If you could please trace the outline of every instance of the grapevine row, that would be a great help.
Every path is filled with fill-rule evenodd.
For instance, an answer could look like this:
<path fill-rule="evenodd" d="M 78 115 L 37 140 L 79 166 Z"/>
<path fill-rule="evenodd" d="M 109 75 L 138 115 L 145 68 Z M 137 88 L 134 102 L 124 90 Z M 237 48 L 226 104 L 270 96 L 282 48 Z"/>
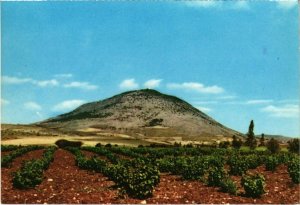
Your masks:
<path fill-rule="evenodd" d="M 1 166 L 4 167 L 9 167 L 13 160 L 18 157 L 21 156 L 26 153 L 34 150 L 42 149 L 44 147 L 40 146 L 32 145 L 34 146 L 29 146 L 23 147 L 19 149 L 14 150 L 14 151 L 7 155 L 2 157 L 1 160 Z"/>
<path fill-rule="evenodd" d="M 147 163 L 140 159 L 136 159 L 131 161 L 125 160 L 126 161 L 117 160 L 116 164 L 111 164 L 105 161 L 95 157 L 88 159 L 85 157 L 79 149 L 75 148 L 68 147 L 66 149 L 75 155 L 76 163 L 79 168 L 91 170 L 102 173 L 106 176 L 111 180 L 115 182 L 117 186 L 121 189 L 121 192 L 125 193 L 132 197 L 141 199 L 146 198 L 152 195 L 154 188 L 159 182 L 160 179 L 158 167 L 152 164 Z M 99 150 L 103 150 L 100 148 L 95 148 L 94 151 L 98 149 Z M 102 151 L 98 151 L 99 153 Z"/>
<path fill-rule="evenodd" d="M 14 173 L 13 180 L 13 186 L 21 189 L 32 188 L 41 183 L 43 179 L 43 174 L 44 170 L 48 169 L 48 168 L 50 164 L 54 159 L 53 155 L 57 148 L 55 147 L 50 147 L 46 148 L 41 159 L 38 159 L 26 161 L 18 171 Z"/>

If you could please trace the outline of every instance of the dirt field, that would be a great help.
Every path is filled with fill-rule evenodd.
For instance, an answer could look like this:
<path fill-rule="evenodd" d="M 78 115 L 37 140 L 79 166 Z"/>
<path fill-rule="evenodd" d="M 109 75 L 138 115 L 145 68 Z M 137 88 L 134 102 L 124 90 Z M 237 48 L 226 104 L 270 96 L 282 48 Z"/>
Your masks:
<path fill-rule="evenodd" d="M 258 171 L 266 176 L 267 193 L 258 199 L 249 198 L 242 195 L 236 196 L 230 195 L 226 193 L 219 192 L 218 188 L 210 187 L 198 181 L 183 181 L 177 176 L 162 173 L 160 183 L 155 189 L 153 197 L 143 201 L 136 199 L 118 197 L 118 191 L 113 187 L 114 182 L 108 180 L 101 174 L 78 169 L 75 165 L 74 156 L 67 151 L 59 149 L 55 152 L 54 161 L 44 173 L 44 181 L 33 189 L 27 190 L 18 190 L 13 187 L 11 181 L 12 178 L 11 173 L 15 171 L 20 167 L 23 160 L 41 157 L 42 150 L 34 151 L 28 153 L 16 159 L 12 164 L 11 168 L 1 168 L 2 180 L 2 189 L 1 191 L 2 203 L 37 203 L 41 204 L 46 203 L 72 203 L 76 204 L 93 203 L 170 203 L 220 203 L 274 203 L 278 204 L 282 203 L 289 204 L 300 203 L 299 194 L 300 185 L 293 185 L 288 175 L 286 166 L 281 165 L 274 173 L 266 171 L 263 166 L 259 167 L 251 172 Z M 241 177 L 232 177 L 238 183 Z"/>

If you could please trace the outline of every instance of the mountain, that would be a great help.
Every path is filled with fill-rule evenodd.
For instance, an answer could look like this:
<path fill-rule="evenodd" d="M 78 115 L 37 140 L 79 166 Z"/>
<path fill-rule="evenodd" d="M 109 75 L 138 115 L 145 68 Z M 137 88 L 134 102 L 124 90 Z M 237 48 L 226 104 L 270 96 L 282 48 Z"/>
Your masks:
<path fill-rule="evenodd" d="M 202 140 L 212 138 L 216 139 L 231 138 L 233 135 L 242 136 L 242 134 L 235 131 L 224 126 L 188 103 L 174 96 L 163 94 L 155 90 L 149 89 L 142 89 L 133 91 L 125 92 L 104 100 L 84 104 L 72 111 L 44 121 L 37 124 L 40 126 L 71 132 L 71 131 L 84 132 L 92 131 L 103 132 L 109 131 L 115 133 L 123 133 L 137 138 L 148 137 L 168 137 L 181 138 L 185 140 Z"/>
<path fill-rule="evenodd" d="M 287 142 L 291 140 L 292 139 L 294 138 L 292 137 L 280 135 L 274 135 L 268 134 L 264 134 L 264 136 L 266 140 L 271 140 L 269 139 L 273 138 L 279 141 L 283 142 Z M 255 137 L 258 139 L 262 138 L 261 137 L 261 135 L 256 135 Z M 296 136 L 295 138 L 297 138 Z"/>

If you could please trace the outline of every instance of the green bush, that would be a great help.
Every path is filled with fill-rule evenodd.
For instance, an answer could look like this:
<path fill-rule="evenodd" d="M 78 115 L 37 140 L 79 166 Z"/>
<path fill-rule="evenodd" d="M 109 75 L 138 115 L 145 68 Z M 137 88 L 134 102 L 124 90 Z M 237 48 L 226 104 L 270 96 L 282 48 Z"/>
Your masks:
<path fill-rule="evenodd" d="M 223 148 L 227 149 L 230 145 L 230 142 L 228 141 L 224 141 L 219 143 L 219 148 Z"/>
<path fill-rule="evenodd" d="M 131 162 L 128 166 L 125 166 L 126 168 L 121 175 L 122 176 L 120 180 L 115 182 L 120 185 L 121 185 L 121 188 L 124 188 L 127 194 L 135 198 L 142 199 L 152 196 L 153 191 L 155 186 L 159 183 L 160 180 L 158 167 L 147 164 L 145 164 L 142 160 L 136 159 Z"/>
<path fill-rule="evenodd" d="M 268 150 L 272 153 L 276 153 L 279 152 L 280 148 L 279 143 L 276 139 L 272 138 L 267 142 L 267 146 Z"/>
<path fill-rule="evenodd" d="M 296 153 L 300 153 L 300 145 L 299 140 L 300 142 L 299 138 L 295 138 L 295 139 L 288 141 L 288 150 L 291 152 Z"/>
<path fill-rule="evenodd" d="M 43 168 L 43 162 L 40 160 L 31 160 L 22 165 L 22 166 L 21 170 L 14 173 L 13 182 L 13 187 L 21 189 L 32 188 L 36 185 L 41 183 L 43 179 L 43 171 L 42 166 Z"/>
<path fill-rule="evenodd" d="M 97 158 L 87 159 L 78 148 L 69 147 L 65 148 L 76 156 L 76 165 L 83 169 L 94 170 L 102 173 L 115 182 L 117 187 L 119 187 L 122 193 L 125 193 L 134 198 L 143 199 L 148 197 L 152 195 L 154 188 L 159 182 L 160 178 L 159 174 L 158 166 L 152 163 L 148 163 L 143 160 L 139 158 L 132 160 L 122 160 L 117 159 L 116 163 L 110 164 L 104 161 Z M 109 156 L 116 156 L 108 150 L 104 148 L 98 147 L 84 147 L 83 149 L 92 151 L 96 153 L 100 153 L 105 154 L 109 159 Z"/>
<path fill-rule="evenodd" d="M 249 165 L 248 162 L 245 157 L 232 156 L 229 160 L 228 163 L 230 167 L 230 169 L 229 173 L 232 175 L 237 175 L 241 176 L 242 175 L 249 169 Z"/>
<path fill-rule="evenodd" d="M 1 151 L 11 151 L 21 148 L 21 146 L 13 145 L 1 145 Z"/>
<path fill-rule="evenodd" d="M 55 143 L 59 148 L 72 147 L 81 147 L 83 143 L 80 141 L 70 141 L 63 139 L 59 139 L 61 140 L 57 140 Z"/>
<path fill-rule="evenodd" d="M 237 187 L 235 183 L 229 178 L 226 178 L 222 180 L 220 184 L 221 191 L 224 192 L 229 193 L 235 195 L 237 194 Z"/>
<path fill-rule="evenodd" d="M 159 170 L 162 172 L 172 172 L 172 171 L 174 168 L 174 160 L 173 160 L 169 158 L 161 158 L 163 159 L 159 159 L 158 162 L 159 166 Z"/>
<path fill-rule="evenodd" d="M 240 138 L 239 141 L 235 135 L 233 135 L 232 146 L 232 147 L 236 149 L 240 149 L 241 145 L 242 147 L 242 142 Z"/>
<path fill-rule="evenodd" d="M 31 151 L 39 149 L 41 149 L 44 147 L 34 145 L 33 146 L 29 146 L 23 147 L 19 149 L 17 149 L 13 151 L 9 154 L 5 156 L 4 155 L 1 159 L 1 166 L 4 167 L 9 167 L 12 161 L 16 158 L 23 155 L 24 154 Z"/>
<path fill-rule="evenodd" d="M 200 158 L 196 157 L 198 158 L 192 158 L 188 159 L 185 167 L 183 167 L 181 174 L 182 178 L 186 180 L 188 180 L 201 179 L 205 173 L 205 172 L 208 168 L 209 165 L 208 160 L 203 159 L 205 158 Z M 176 167 L 173 168 L 176 169 Z"/>
<path fill-rule="evenodd" d="M 258 156 L 257 154 L 253 154 L 246 156 L 246 158 L 245 159 L 247 163 L 248 169 L 255 169 L 257 167 L 261 164 L 261 160 L 260 160 L 262 156 Z"/>
<path fill-rule="evenodd" d="M 220 186 L 221 182 L 225 175 L 225 171 L 224 168 L 214 167 L 210 168 L 210 169 L 208 173 L 208 185 L 211 186 Z"/>
<path fill-rule="evenodd" d="M 296 157 L 292 159 L 288 164 L 288 171 L 289 175 L 294 183 L 299 184 L 300 182 L 300 162 L 298 157 Z"/>
<path fill-rule="evenodd" d="M 255 198 L 259 197 L 263 194 L 265 193 L 265 177 L 259 174 L 255 174 L 257 175 L 243 175 L 243 176 L 241 180 L 241 184 L 243 187 L 245 191 L 246 196 L 252 197 Z"/>
<path fill-rule="evenodd" d="M 22 165 L 21 169 L 13 174 L 13 186 L 16 188 L 23 189 L 32 188 L 41 183 L 43 179 L 43 171 L 48 168 L 50 164 L 53 160 L 53 156 L 56 149 L 56 147 L 48 147 L 44 152 L 42 159 L 32 160 L 30 160 L 26 162 Z"/>
<path fill-rule="evenodd" d="M 273 171 L 273 172 L 275 171 L 277 166 L 279 165 L 279 161 L 277 157 L 275 156 L 270 156 L 268 157 L 267 157 L 265 162 L 266 170 L 269 171 Z"/>

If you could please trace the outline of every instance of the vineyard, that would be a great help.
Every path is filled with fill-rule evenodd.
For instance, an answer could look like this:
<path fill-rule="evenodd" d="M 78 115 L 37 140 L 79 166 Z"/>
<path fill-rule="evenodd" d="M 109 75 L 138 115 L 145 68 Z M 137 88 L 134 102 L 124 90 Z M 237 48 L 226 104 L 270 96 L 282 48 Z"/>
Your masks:
<path fill-rule="evenodd" d="M 84 147 L 68 147 L 58 148 L 54 146 L 43 147 L 39 146 L 1 146 L 1 165 L 2 183 L 1 197 L 2 203 L 144 203 L 258 203 L 300 203 L 299 194 L 300 170 L 299 155 L 287 152 L 272 154 L 268 151 L 262 151 L 198 147 L 170 147 L 160 148 L 142 147 L 134 148 L 114 146 Z"/>

